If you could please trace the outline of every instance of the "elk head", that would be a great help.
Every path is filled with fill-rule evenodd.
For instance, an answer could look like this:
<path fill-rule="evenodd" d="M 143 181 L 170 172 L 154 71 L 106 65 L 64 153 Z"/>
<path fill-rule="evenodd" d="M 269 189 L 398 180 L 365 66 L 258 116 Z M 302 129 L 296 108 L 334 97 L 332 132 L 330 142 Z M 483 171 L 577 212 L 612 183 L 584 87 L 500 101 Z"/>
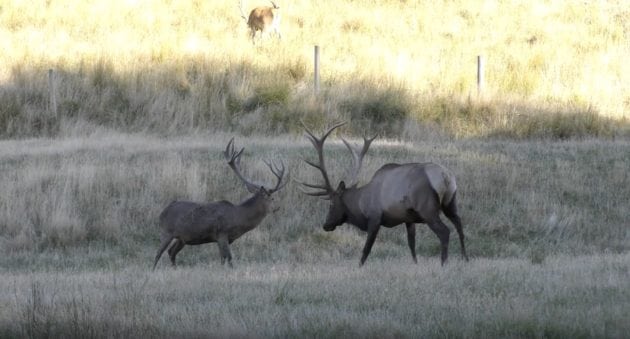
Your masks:
<path fill-rule="evenodd" d="M 317 191 L 302 191 L 307 195 L 323 197 L 330 201 L 328 213 L 323 226 L 324 231 L 331 231 L 335 230 L 337 226 L 341 225 L 347 221 L 349 217 L 348 208 L 344 200 L 344 196 L 348 189 L 355 189 L 358 182 L 358 177 L 362 164 L 363 157 L 367 152 L 371 143 L 376 137 L 368 138 L 364 138 L 364 145 L 360 151 L 352 147 L 349 142 L 342 138 L 343 142 L 350 151 L 353 157 L 353 169 L 351 175 L 350 183 L 347 189 L 345 181 L 341 181 L 335 190 L 330 181 L 325 165 L 323 150 L 324 143 L 327 137 L 337 128 L 347 123 L 343 122 L 334 125 L 325 132 L 321 137 L 317 137 L 303 124 L 302 124 L 307 134 L 307 138 L 312 144 L 317 152 L 319 161 L 317 163 L 307 160 L 303 160 L 309 165 L 319 170 L 323 179 L 323 184 L 315 184 L 300 182 L 303 186 Z"/>

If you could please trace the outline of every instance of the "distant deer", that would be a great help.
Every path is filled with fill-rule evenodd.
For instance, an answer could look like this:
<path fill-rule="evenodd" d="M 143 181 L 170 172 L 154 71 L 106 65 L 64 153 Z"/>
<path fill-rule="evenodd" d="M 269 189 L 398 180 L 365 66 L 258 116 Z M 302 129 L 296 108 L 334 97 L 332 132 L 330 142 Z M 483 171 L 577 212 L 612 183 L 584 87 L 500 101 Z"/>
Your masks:
<path fill-rule="evenodd" d="M 241 13 L 241 17 L 245 20 L 247 20 L 247 24 L 249 28 L 252 41 L 254 41 L 257 31 L 260 31 L 261 39 L 265 32 L 268 32 L 272 30 L 277 34 L 278 38 L 281 38 L 280 29 L 280 16 L 278 12 L 279 7 L 271 0 L 272 7 L 268 6 L 262 6 L 254 8 L 250 13 L 248 20 L 243 11 L 242 1 L 239 1 L 239 8 Z"/>
<path fill-rule="evenodd" d="M 175 201 L 169 204 L 162 212 L 159 217 L 161 232 L 161 243 L 156 255 L 153 268 L 154 270 L 162 254 L 171 243 L 173 244 L 168 251 L 172 265 L 176 265 L 175 258 L 178 252 L 186 245 L 196 245 L 214 242 L 218 243 L 222 265 L 227 261 L 230 267 L 232 258 L 229 246 L 233 241 L 256 227 L 269 212 L 272 194 L 283 188 L 286 184 L 284 164 L 265 162 L 277 179 L 276 185 L 270 189 L 254 184 L 243 177 L 240 168 L 240 158 L 244 148 L 238 152 L 234 151 L 233 138 L 227 145 L 224 155 L 230 167 L 236 175 L 245 185 L 247 190 L 254 195 L 238 205 L 233 204 L 225 200 L 211 203 L 199 203 L 187 201 Z"/>
<path fill-rule="evenodd" d="M 408 243 L 413 260 L 417 263 L 415 247 L 415 223 L 426 223 L 441 241 L 441 260 L 443 266 L 447 260 L 450 231 L 440 218 L 440 210 L 452 221 L 458 233 L 463 257 L 468 260 L 464 243 L 464 236 L 460 218 L 457 213 L 456 200 L 456 185 L 455 178 L 445 168 L 433 163 L 386 164 L 376 171 L 371 180 L 365 186 L 357 187 L 357 180 L 362 164 L 363 158 L 375 138 L 364 138 L 364 143 L 361 150 L 354 149 L 346 140 L 341 139 L 353 155 L 354 169 L 351 180 L 348 186 L 342 180 L 335 190 L 331 184 L 325 165 L 323 148 L 326 138 L 337 128 L 346 123 L 339 123 L 330 128 L 322 137 L 318 138 L 305 126 L 307 137 L 316 149 L 319 159 L 318 163 L 305 160 L 306 163 L 320 171 L 323 178 L 324 184 L 300 183 L 306 187 L 317 191 L 302 191 L 311 196 L 324 196 L 330 200 L 329 210 L 323 227 L 325 231 L 333 231 L 336 227 L 345 223 L 351 224 L 368 233 L 360 262 L 360 267 L 366 261 L 378 233 L 380 226 L 393 227 L 403 223 L 406 225 Z"/>

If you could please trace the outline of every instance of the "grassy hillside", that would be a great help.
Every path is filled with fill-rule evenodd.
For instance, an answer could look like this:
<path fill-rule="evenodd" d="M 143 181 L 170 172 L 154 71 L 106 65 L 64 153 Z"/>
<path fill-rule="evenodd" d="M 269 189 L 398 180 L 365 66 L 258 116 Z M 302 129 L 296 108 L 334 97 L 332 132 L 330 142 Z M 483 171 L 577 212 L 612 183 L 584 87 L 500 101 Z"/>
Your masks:
<path fill-rule="evenodd" d="M 183 134 L 201 130 L 232 130 L 250 134 L 296 131 L 300 117 L 316 123 L 340 117 L 352 119 L 359 130 L 367 126 L 393 134 L 408 119 L 441 128 L 457 136 L 565 137 L 590 135 L 603 136 L 626 134 L 630 100 L 628 63 L 623 61 L 630 52 L 630 13 L 624 1 L 540 2 L 496 1 L 395 1 L 358 3 L 353 1 L 294 1 L 281 4 L 283 40 L 266 39 L 253 44 L 248 40 L 245 23 L 240 17 L 236 1 L 93 1 L 10 1 L 0 5 L 0 89 L 0 133 L 5 136 L 74 134 L 104 125 L 127 131 L 146 131 L 163 134 Z M 322 93 L 316 101 L 312 96 L 312 45 L 322 46 Z M 480 100 L 476 97 L 476 55 L 483 55 L 486 61 L 486 83 Z M 58 115 L 46 114 L 49 100 L 47 69 L 54 69 Z M 246 10 L 266 1 L 246 1 Z"/>

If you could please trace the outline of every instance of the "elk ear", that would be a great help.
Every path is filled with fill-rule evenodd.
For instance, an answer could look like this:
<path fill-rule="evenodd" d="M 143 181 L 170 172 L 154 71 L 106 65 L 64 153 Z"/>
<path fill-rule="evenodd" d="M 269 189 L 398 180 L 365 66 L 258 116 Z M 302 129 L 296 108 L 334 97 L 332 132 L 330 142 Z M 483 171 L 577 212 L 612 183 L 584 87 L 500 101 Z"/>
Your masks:
<path fill-rule="evenodd" d="M 345 191 L 346 188 L 345 183 L 344 181 L 341 181 L 338 186 L 337 191 L 338 192 Z"/>
<path fill-rule="evenodd" d="M 260 186 L 259 192 L 263 193 L 264 195 L 269 196 L 271 195 L 267 189 L 263 186 Z"/>

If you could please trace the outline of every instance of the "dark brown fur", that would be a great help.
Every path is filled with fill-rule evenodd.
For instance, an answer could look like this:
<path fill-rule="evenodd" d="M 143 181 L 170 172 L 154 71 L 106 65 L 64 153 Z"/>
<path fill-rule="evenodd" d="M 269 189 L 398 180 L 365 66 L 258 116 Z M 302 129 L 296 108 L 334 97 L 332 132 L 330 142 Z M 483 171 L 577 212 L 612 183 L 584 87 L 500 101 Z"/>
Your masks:
<path fill-rule="evenodd" d="M 201 203 L 186 201 L 175 201 L 169 204 L 161 213 L 159 219 L 161 231 L 161 243 L 155 258 L 153 269 L 155 268 L 163 252 L 168 248 L 168 252 L 172 265 L 176 265 L 175 255 L 186 245 L 197 245 L 216 242 L 220 251 L 222 265 L 227 260 L 228 264 L 232 266 L 229 244 L 256 227 L 268 214 L 273 193 L 284 187 L 287 181 L 283 181 L 284 175 L 284 166 L 274 166 L 270 163 L 266 163 L 278 180 L 275 187 L 270 189 L 252 184 L 240 174 L 240 156 L 244 150 L 235 153 L 232 139 L 228 144 L 224 153 L 229 165 L 253 195 L 238 205 L 235 205 L 228 201 Z"/>

